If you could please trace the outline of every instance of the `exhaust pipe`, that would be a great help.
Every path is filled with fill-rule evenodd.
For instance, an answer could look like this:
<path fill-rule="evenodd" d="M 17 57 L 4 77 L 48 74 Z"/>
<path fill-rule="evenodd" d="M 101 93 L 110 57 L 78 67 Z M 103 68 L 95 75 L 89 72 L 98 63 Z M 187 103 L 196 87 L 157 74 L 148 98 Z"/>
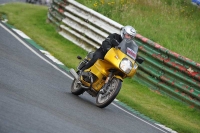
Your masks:
<path fill-rule="evenodd" d="M 69 71 L 76 80 L 78 80 L 78 75 L 74 69 L 72 67 Z"/>

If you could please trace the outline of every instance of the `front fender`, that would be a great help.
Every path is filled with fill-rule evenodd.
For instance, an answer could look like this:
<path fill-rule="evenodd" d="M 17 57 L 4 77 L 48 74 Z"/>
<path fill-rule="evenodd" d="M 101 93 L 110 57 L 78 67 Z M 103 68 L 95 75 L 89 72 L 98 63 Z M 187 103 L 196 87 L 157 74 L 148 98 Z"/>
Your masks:
<path fill-rule="evenodd" d="M 118 75 L 114 75 L 114 77 L 121 80 L 121 82 L 123 82 L 123 78 L 122 77 Z"/>

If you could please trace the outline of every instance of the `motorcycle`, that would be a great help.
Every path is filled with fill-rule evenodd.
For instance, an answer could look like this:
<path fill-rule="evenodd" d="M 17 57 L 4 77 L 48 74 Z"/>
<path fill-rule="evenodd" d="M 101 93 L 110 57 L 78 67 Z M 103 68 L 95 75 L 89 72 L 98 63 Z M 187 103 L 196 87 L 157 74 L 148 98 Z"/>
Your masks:
<path fill-rule="evenodd" d="M 141 64 L 144 60 L 144 59 L 138 56 L 137 57 L 138 47 L 133 40 L 131 40 L 123 39 L 121 43 L 119 43 L 115 40 L 112 40 L 112 42 L 116 47 L 111 48 L 106 54 L 104 58 L 105 59 L 98 59 L 94 64 L 94 65 L 87 69 L 79 75 L 82 67 L 85 66 L 92 57 L 94 53 L 95 52 L 91 52 L 83 59 L 79 56 L 76 57 L 80 60 L 81 60 L 78 66 L 76 72 L 73 68 L 69 70 L 72 75 L 73 75 L 74 79 L 71 86 L 71 93 L 75 95 L 80 95 L 84 93 L 85 91 L 91 95 L 91 96 L 96 97 L 96 106 L 103 108 L 107 106 L 115 99 L 119 92 L 121 88 L 123 80 L 124 79 L 128 77 L 133 77 L 135 74 L 138 68 L 138 64 L 137 63 Z"/>

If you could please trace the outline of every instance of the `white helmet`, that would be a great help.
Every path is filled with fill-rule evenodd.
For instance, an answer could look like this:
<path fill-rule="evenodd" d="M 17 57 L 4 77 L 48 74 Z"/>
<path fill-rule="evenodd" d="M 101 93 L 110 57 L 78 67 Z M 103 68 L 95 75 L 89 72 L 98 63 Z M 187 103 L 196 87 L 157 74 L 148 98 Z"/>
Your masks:
<path fill-rule="evenodd" d="M 132 36 L 133 39 L 136 35 L 136 31 L 133 27 L 128 25 L 128 26 L 123 27 L 121 31 L 121 36 L 123 40 L 124 38 L 125 33 L 126 34 L 130 34 L 128 35 Z"/>

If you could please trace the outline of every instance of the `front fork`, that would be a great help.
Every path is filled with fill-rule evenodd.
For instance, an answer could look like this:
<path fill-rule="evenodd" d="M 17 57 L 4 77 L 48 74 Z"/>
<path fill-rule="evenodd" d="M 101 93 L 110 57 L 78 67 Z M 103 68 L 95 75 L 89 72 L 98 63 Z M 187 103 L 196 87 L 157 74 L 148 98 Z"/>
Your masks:
<path fill-rule="evenodd" d="M 109 84 L 109 83 L 111 80 L 113 76 L 113 72 L 112 70 L 109 74 L 109 75 L 106 79 L 104 86 L 102 88 L 99 93 L 103 94 L 107 92 L 107 88 Z"/>

